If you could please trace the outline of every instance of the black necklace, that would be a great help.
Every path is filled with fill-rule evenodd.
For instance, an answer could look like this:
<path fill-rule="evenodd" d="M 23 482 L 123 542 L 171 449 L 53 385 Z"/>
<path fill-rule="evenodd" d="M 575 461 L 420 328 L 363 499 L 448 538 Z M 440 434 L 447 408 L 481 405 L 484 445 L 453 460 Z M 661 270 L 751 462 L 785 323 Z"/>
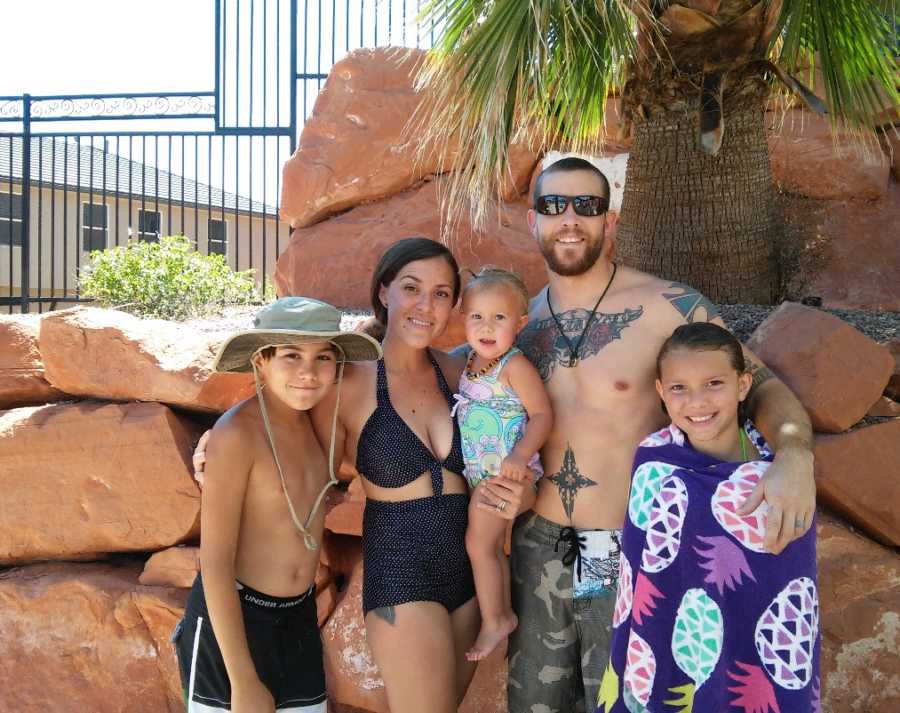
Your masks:
<path fill-rule="evenodd" d="M 569 356 L 568 367 L 572 368 L 576 366 L 578 362 L 580 349 L 590 326 L 595 317 L 600 303 L 608 291 L 616 274 L 617 268 L 617 264 L 613 262 L 613 267 L 612 274 L 605 288 L 592 309 L 579 338 L 577 344 L 573 347 L 572 342 L 565 333 L 559 319 L 553 309 L 550 297 L 550 290 L 549 285 L 547 291 L 547 301 L 548 307 L 560 334 L 565 341 L 569 349 Z"/>

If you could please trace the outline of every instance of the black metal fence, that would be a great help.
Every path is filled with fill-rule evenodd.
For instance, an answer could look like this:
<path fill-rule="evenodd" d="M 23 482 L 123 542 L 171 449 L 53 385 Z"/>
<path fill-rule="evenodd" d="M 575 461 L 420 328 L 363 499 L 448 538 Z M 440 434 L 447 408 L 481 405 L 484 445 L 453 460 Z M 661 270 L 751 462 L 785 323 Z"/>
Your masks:
<path fill-rule="evenodd" d="M 289 227 L 278 218 L 282 166 L 296 147 L 300 121 L 311 112 L 316 96 L 332 65 L 352 49 L 385 45 L 430 46 L 435 28 L 421 29 L 416 20 L 422 0 L 215 0 L 215 75 L 211 91 L 37 96 L 0 96 L 0 305 L 10 312 L 51 309 L 58 303 L 80 302 L 77 275 L 91 250 L 121 245 L 130 240 L 154 241 L 167 234 L 186 234 L 201 253 L 222 253 L 233 269 L 253 269 L 260 284 L 273 273 L 277 257 L 289 236 Z"/>

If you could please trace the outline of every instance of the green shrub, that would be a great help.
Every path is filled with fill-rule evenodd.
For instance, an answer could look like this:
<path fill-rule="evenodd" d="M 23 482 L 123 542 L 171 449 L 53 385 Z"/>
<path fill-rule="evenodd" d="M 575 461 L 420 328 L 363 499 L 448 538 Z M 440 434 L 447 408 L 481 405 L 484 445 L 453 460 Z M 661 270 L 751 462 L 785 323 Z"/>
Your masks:
<path fill-rule="evenodd" d="M 235 272 L 227 265 L 223 256 L 217 254 L 203 255 L 195 251 L 192 242 L 185 236 L 160 237 L 159 242 L 131 242 L 125 246 L 90 252 L 88 263 L 82 269 L 78 278 L 82 296 L 93 298 L 102 306 L 122 308 L 144 317 L 180 320 L 209 315 L 223 306 L 256 303 L 263 300 L 253 276 L 254 270 Z"/>

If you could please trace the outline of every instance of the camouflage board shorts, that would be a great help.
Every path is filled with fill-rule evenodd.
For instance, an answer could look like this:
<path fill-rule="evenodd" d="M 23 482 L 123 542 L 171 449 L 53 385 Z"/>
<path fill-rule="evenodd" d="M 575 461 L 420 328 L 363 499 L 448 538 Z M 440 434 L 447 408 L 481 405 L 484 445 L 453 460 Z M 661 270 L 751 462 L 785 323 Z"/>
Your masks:
<path fill-rule="evenodd" d="M 533 513 L 528 513 L 519 518 L 513 530 L 511 559 L 512 603 L 520 624 L 509 640 L 508 713 L 589 713 L 594 710 L 601 678 L 609 658 L 612 619 L 619 571 L 620 530 L 577 530 L 559 525 Z"/>

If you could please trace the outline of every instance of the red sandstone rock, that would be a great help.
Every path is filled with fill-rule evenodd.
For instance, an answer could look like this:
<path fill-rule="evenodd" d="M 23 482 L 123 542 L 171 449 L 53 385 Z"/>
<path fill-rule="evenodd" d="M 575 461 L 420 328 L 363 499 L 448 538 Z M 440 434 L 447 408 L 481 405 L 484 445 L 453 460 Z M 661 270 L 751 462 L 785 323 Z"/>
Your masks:
<path fill-rule="evenodd" d="M 172 633 L 183 614 L 187 596 L 187 590 L 156 587 L 138 587 L 132 594 L 132 600 L 147 627 L 157 653 L 157 659 L 160 675 L 165 681 L 169 710 L 183 711 L 183 695 L 177 658 L 171 640 Z"/>
<path fill-rule="evenodd" d="M 900 420 L 893 420 L 833 436 L 818 436 L 815 449 L 816 480 L 818 499 L 844 516 L 879 541 L 895 547 L 900 545 Z"/>
<path fill-rule="evenodd" d="M 378 260 L 387 247 L 401 238 L 418 235 L 438 239 L 440 235 L 440 214 L 435 182 L 426 182 L 420 186 L 380 202 L 362 206 L 312 227 L 295 230 L 289 244 L 279 258 L 275 278 L 280 295 L 301 294 L 318 298 L 342 307 L 369 308 L 369 285 L 372 272 Z M 451 235 L 450 245 L 461 267 L 477 268 L 488 263 L 515 270 L 525 281 L 531 292 L 535 292 L 547 282 L 543 259 L 527 227 L 525 216 L 527 208 L 521 203 L 509 203 L 490 213 L 485 233 L 475 233 L 466 221 Z"/>
<path fill-rule="evenodd" d="M 448 351 L 460 346 L 466 344 L 465 323 L 463 315 L 458 308 L 453 310 L 447 326 L 445 330 L 433 343 L 436 348 Z"/>
<path fill-rule="evenodd" d="M 900 135 L 898 135 L 898 129 L 894 127 L 890 127 L 881 134 L 881 141 L 891 162 L 892 173 L 897 180 L 900 180 Z"/>
<path fill-rule="evenodd" d="M 821 296 L 826 306 L 840 308 L 900 311 L 900 251 L 897 247 L 897 236 L 900 223 L 900 183 L 892 181 L 885 197 L 875 201 L 852 200 L 829 203 L 824 212 L 824 219 L 817 231 L 826 238 L 824 267 L 811 281 L 806 290 L 811 294 Z"/>
<path fill-rule="evenodd" d="M 388 709 L 384 685 L 366 641 L 362 607 L 362 566 L 358 565 L 353 571 L 342 599 L 321 631 L 324 654 L 324 661 L 330 701 L 336 704 L 352 706 L 376 713 L 387 713 Z"/>
<path fill-rule="evenodd" d="M 189 471 L 190 456 L 197 434 L 194 427 L 160 404 L 104 404 L 96 402 L 28 407 L 0 412 L 0 487 L 3 515 L 0 519 L 0 564 L 64 558 L 93 553 L 158 550 L 198 536 L 200 495 Z"/>
<path fill-rule="evenodd" d="M 321 562 L 331 570 L 333 577 L 342 576 L 347 577 L 352 573 L 362 560 L 362 547 L 360 538 L 348 535 L 335 534 L 326 530 L 323 536 L 323 542 L 321 550 Z"/>
<path fill-rule="evenodd" d="M 0 319 L 0 410 L 20 406 L 41 404 L 65 398 L 65 394 L 55 388 L 46 380 L 38 346 L 39 317 L 35 315 L 2 315 Z"/>
<path fill-rule="evenodd" d="M 488 658 L 479 663 L 474 677 L 459 709 L 459 713 L 507 713 L 507 674 L 506 643 L 501 643 Z"/>
<path fill-rule="evenodd" d="M 182 546 L 168 548 L 153 554 L 147 561 L 139 578 L 141 584 L 148 585 L 167 586 L 181 588 L 190 588 L 200 568 L 199 547 L 193 546 Z"/>
<path fill-rule="evenodd" d="M 870 408 L 866 415 L 870 417 L 887 418 L 892 418 L 900 416 L 900 403 L 884 395 Z"/>
<path fill-rule="evenodd" d="M 325 519 L 325 528 L 334 533 L 358 536 L 362 536 L 362 520 L 365 503 L 365 495 L 363 491 L 361 482 L 358 478 L 350 482 L 344 500 L 327 511 Z"/>
<path fill-rule="evenodd" d="M 894 401 L 900 401 L 900 339 L 895 339 L 884 345 L 891 354 L 894 360 L 894 371 L 883 394 Z"/>
<path fill-rule="evenodd" d="M 900 568 L 900 557 L 894 552 L 853 533 L 829 515 L 820 512 L 817 533 L 818 567 L 818 585 L 820 596 L 820 624 L 822 632 L 821 672 L 822 682 L 822 711 L 829 713 L 863 713 L 900 710 Z"/>
<path fill-rule="evenodd" d="M 893 367 L 892 360 L 887 350 L 835 316 L 795 303 L 785 302 L 756 329 L 747 344 L 794 392 L 806 408 L 816 431 L 838 433 L 845 430 L 861 419 L 882 394 Z"/>
<path fill-rule="evenodd" d="M 150 713 L 180 713 L 183 709 L 175 655 L 168 638 L 182 612 L 186 591 L 142 586 L 137 584 L 138 566 L 115 567 L 104 564 L 50 564 L 25 567 L 0 573 L 0 694 L 0 710 L 21 713 L 36 713 L 40 711 L 83 711 L 93 713 L 123 713 L 138 710 Z"/>
<path fill-rule="evenodd" d="M 406 126 L 423 100 L 423 94 L 414 89 L 415 74 L 425 54 L 422 50 L 394 47 L 355 50 L 335 64 L 317 98 L 313 113 L 304 126 L 297 150 L 284 167 L 281 216 L 294 227 L 307 227 L 327 217 L 366 202 L 382 199 L 408 188 L 426 176 L 444 172 L 437 150 L 418 155 L 421 144 Z M 524 191 L 538 155 L 523 143 L 510 146 L 509 175 L 500 191 L 506 200 Z M 451 147 L 448 158 L 456 153 Z"/>
<path fill-rule="evenodd" d="M 422 99 L 413 87 L 414 73 L 424 55 L 423 51 L 388 47 L 356 50 L 334 65 L 302 132 L 296 152 L 286 164 L 283 173 L 281 216 L 294 227 L 307 227 L 327 216 L 367 201 L 379 199 L 405 189 L 423 176 L 439 170 L 435 155 L 429 156 L 417 168 L 414 161 L 417 146 L 402 137 L 404 127 Z"/>
<path fill-rule="evenodd" d="M 335 610 L 338 598 L 338 594 L 336 586 L 333 582 L 328 582 L 323 589 L 316 591 L 317 623 L 320 628 L 325 625 L 331 615 Z"/>
<path fill-rule="evenodd" d="M 885 396 L 895 401 L 900 401 L 900 374 L 895 373 L 891 377 L 884 391 Z"/>
<path fill-rule="evenodd" d="M 781 117 L 778 113 L 767 115 L 770 160 L 775 181 L 784 191 L 819 199 L 839 199 L 856 198 L 872 200 L 884 197 L 887 191 L 890 172 L 890 160 L 885 156 L 873 135 L 868 146 L 862 146 L 850 134 L 839 134 L 832 138 L 829 121 L 804 111 L 787 112 L 783 125 L 779 125 Z"/>
<path fill-rule="evenodd" d="M 527 191 L 532 173 L 538 161 L 538 156 L 535 149 L 520 143 L 510 145 L 508 159 L 508 177 L 501 188 L 500 196 L 503 201 L 511 201 L 515 200 Z"/>
<path fill-rule="evenodd" d="M 252 377 L 245 374 L 215 374 L 210 369 L 218 346 L 226 337 L 227 333 L 205 333 L 163 320 L 143 320 L 120 311 L 78 307 L 47 314 L 41 321 L 40 342 L 47 378 L 54 386 L 70 394 L 113 400 L 157 401 L 190 409 L 221 412 L 253 393 Z"/>

